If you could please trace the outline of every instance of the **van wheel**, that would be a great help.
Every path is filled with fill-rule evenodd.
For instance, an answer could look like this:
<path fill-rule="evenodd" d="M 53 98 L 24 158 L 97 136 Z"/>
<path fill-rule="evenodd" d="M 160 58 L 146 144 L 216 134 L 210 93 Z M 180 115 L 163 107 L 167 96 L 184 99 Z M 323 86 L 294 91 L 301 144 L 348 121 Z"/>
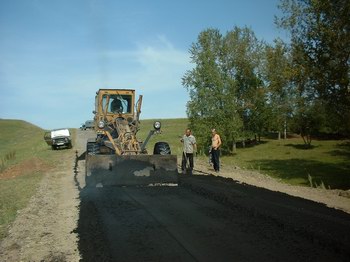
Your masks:
<path fill-rule="evenodd" d="M 153 154 L 168 155 L 170 155 L 171 154 L 171 150 L 169 144 L 166 142 L 158 142 L 154 145 L 154 149 Z"/>
<path fill-rule="evenodd" d="M 51 146 L 52 150 L 56 150 L 57 149 L 55 145 L 53 145 Z"/>

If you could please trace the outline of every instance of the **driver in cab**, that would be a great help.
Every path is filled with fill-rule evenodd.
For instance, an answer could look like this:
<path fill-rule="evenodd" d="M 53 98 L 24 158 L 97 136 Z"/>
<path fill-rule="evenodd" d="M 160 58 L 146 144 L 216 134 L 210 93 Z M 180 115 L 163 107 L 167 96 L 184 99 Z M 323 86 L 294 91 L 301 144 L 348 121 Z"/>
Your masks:
<path fill-rule="evenodd" d="M 120 99 L 116 98 L 112 101 L 111 106 L 111 112 L 114 113 L 123 113 L 123 109 L 122 102 L 121 103 Z"/>

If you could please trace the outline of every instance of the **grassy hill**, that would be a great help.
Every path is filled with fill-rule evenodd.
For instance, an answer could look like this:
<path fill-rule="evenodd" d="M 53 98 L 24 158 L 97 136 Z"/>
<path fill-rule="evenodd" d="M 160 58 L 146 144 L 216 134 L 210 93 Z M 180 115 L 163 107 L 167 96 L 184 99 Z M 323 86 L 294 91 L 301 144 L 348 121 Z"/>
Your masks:
<path fill-rule="evenodd" d="M 8 225 L 15 219 L 17 211 L 25 207 L 31 197 L 35 192 L 44 172 L 53 167 L 55 160 L 59 159 L 61 155 L 65 153 L 65 150 L 60 151 L 52 151 L 50 147 L 43 140 L 44 130 L 27 122 L 19 120 L 8 120 L 0 119 L 0 240 L 6 235 Z"/>
<path fill-rule="evenodd" d="M 43 143 L 43 135 L 44 131 L 40 128 L 24 121 L 18 120 L 0 120 L 0 155 L 3 161 L 7 154 L 9 159 L 6 164 L 10 164 L 11 165 L 19 162 L 29 157 L 33 154 L 36 154 L 46 147 Z M 11 157 L 9 155 L 15 155 Z"/>

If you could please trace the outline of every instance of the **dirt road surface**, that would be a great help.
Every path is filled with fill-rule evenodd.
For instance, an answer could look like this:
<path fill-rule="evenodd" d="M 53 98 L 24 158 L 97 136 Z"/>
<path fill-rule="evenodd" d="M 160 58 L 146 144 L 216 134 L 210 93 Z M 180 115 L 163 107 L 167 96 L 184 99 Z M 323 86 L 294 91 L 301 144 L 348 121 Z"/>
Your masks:
<path fill-rule="evenodd" d="M 323 204 L 258 187 L 244 184 L 235 180 L 198 173 L 193 176 L 181 176 L 179 186 L 157 187 L 118 187 L 86 188 L 84 179 L 85 141 L 94 133 L 87 131 L 79 131 L 74 150 L 69 152 L 59 168 L 44 178 L 36 194 L 32 199 L 28 207 L 20 212 L 10 230 L 9 235 L 0 245 L 0 261 L 200 261 L 350 261 L 350 215 L 343 211 L 330 208 Z M 338 197 L 345 210 L 348 199 Z"/>

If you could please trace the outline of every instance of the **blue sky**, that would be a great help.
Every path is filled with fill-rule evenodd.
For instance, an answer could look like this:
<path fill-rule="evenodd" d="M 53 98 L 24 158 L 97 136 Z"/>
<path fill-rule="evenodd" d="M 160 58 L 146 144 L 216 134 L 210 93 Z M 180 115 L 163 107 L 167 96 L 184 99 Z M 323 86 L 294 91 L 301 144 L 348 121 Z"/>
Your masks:
<path fill-rule="evenodd" d="M 141 119 L 186 117 L 186 103 L 189 98 L 187 91 L 181 84 L 181 79 L 185 72 L 191 68 L 188 50 L 201 31 L 210 28 L 218 28 L 224 33 L 236 26 L 249 26 L 259 39 L 271 42 L 277 37 L 284 37 L 283 33 L 274 26 L 274 15 L 279 15 L 278 0 L 245 0 L 187 1 L 183 0 L 165 1 L 72 0 L 0 0 L 0 118 L 25 120 L 46 129 L 65 127 L 77 127 L 82 123 L 93 117 L 94 99 L 95 92 L 100 88 L 112 88 L 135 89 L 138 94 L 144 95 Z"/>

